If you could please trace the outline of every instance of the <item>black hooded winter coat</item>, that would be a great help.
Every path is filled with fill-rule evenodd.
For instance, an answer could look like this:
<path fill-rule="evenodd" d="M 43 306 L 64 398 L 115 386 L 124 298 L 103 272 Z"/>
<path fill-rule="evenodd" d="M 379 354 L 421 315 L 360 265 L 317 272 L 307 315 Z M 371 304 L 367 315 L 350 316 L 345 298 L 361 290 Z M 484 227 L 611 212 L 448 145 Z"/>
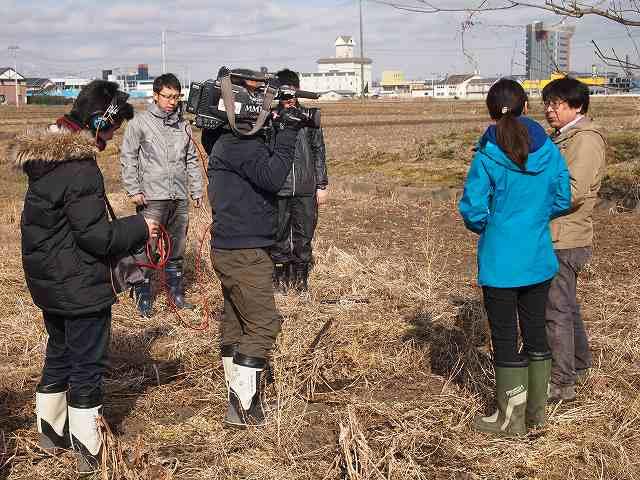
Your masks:
<path fill-rule="evenodd" d="M 29 179 L 21 221 L 23 267 L 27 284 L 35 304 L 43 310 L 58 315 L 79 316 L 110 307 L 116 299 L 111 282 L 109 257 L 117 256 L 136 249 L 147 240 L 148 232 L 144 219 L 140 214 L 109 222 L 106 211 L 104 181 L 96 160 L 95 140 L 86 132 L 75 133 L 53 126 L 46 130 L 26 133 L 18 138 L 12 154 L 16 167 L 23 169 Z"/>

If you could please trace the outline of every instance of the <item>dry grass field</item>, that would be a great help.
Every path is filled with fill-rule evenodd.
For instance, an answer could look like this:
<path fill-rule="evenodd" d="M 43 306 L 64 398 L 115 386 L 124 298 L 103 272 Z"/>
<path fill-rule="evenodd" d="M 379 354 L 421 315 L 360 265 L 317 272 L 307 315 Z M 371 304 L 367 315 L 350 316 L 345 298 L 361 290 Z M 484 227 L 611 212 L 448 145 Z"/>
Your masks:
<path fill-rule="evenodd" d="M 199 249 L 211 218 L 206 210 L 194 211 L 188 251 L 188 294 L 200 307 L 177 318 L 160 295 L 153 318 L 138 319 L 133 302 L 125 295 L 114 308 L 110 369 L 106 379 L 107 467 L 97 479 L 340 479 L 357 480 L 410 479 L 605 479 L 634 480 L 640 477 L 640 337 L 640 222 L 636 210 L 640 155 L 637 102 L 633 99 L 595 98 L 591 115 L 606 128 L 610 143 L 605 193 L 611 201 L 596 212 L 597 234 L 594 260 L 583 275 L 578 289 L 596 363 L 575 402 L 548 407 L 549 424 L 518 439 L 498 439 L 470 430 L 472 416 L 492 409 L 492 374 L 486 322 L 475 277 L 475 237 L 464 229 L 453 201 L 434 203 L 426 197 L 406 201 L 394 192 L 397 187 L 461 186 L 469 162 L 471 148 L 488 122 L 481 102 L 402 102 L 338 103 L 322 105 L 332 189 L 329 203 L 322 207 L 315 245 L 316 266 L 311 274 L 309 296 L 278 296 L 278 303 L 285 319 L 273 360 L 276 380 L 268 394 L 277 401 L 268 427 L 243 431 L 222 428 L 226 397 L 218 348 L 218 323 L 222 298 L 206 252 Z M 0 480 L 76 479 L 71 454 L 50 457 L 37 448 L 33 393 L 39 378 L 46 339 L 39 310 L 32 304 L 21 270 L 19 222 L 25 179 L 6 161 L 7 146 L 16 133 L 30 126 L 45 125 L 65 110 L 61 107 L 28 107 L 20 111 L 0 107 L 0 443 Z M 123 213 L 132 211 L 119 187 L 118 138 L 100 157 L 112 203 Z M 344 186 L 358 183 L 382 187 L 379 193 L 359 193 Z M 533 105 L 533 116 L 540 118 L 540 105 Z"/>

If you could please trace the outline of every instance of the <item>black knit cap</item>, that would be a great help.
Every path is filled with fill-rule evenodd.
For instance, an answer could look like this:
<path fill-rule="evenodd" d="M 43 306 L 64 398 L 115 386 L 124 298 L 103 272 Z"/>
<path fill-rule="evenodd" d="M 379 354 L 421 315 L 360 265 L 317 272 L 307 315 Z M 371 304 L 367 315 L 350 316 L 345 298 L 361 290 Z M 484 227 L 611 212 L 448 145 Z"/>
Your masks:
<path fill-rule="evenodd" d="M 68 117 L 75 122 L 82 126 L 82 128 L 91 128 L 89 122 L 92 116 L 98 112 L 105 112 L 112 100 L 116 97 L 116 102 L 119 109 L 117 113 L 113 118 L 114 121 L 128 120 L 133 118 L 134 112 L 133 106 L 126 102 L 128 95 L 120 91 L 118 83 L 102 80 L 93 80 L 82 88 L 80 93 L 74 103 Z"/>

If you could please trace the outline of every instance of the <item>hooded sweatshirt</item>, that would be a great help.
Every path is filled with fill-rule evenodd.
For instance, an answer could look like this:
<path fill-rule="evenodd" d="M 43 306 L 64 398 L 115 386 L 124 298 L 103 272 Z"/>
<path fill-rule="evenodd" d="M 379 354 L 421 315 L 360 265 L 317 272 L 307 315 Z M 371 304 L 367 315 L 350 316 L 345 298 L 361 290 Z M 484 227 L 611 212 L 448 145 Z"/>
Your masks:
<path fill-rule="evenodd" d="M 502 288 L 512 288 L 537 284 L 552 278 L 558 270 L 558 264 L 553 249 L 549 226 L 549 220 L 567 210 L 571 205 L 569 174 L 564 160 L 558 149 L 548 137 L 542 126 L 525 117 L 517 117 L 527 128 L 530 140 L 530 151 L 523 170 L 500 149 L 497 143 L 495 125 L 490 126 L 481 138 L 466 179 L 463 196 L 459 204 L 459 209 L 467 228 L 480 235 L 478 243 L 478 283 L 483 286 Z"/>

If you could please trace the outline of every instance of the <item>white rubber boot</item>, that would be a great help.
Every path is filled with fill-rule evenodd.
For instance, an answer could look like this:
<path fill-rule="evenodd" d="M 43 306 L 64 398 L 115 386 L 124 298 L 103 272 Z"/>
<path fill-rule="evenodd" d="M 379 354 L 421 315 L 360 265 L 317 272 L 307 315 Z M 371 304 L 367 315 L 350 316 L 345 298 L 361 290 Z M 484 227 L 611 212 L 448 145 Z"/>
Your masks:
<path fill-rule="evenodd" d="M 66 449 L 70 448 L 69 428 L 67 410 L 67 390 L 66 386 L 46 385 L 48 386 L 39 386 L 36 395 L 36 404 L 37 426 L 39 434 L 39 444 L 42 449 L 53 452 L 57 449 Z M 53 391 L 63 389 L 62 391 Z"/>
<path fill-rule="evenodd" d="M 102 414 L 102 405 L 89 408 L 79 408 L 69 407 L 69 428 L 73 449 L 77 452 L 78 468 L 78 473 L 90 473 L 99 470 L 100 466 L 100 455 L 102 444 L 99 428 L 97 423 L 98 419 Z"/>
<path fill-rule="evenodd" d="M 226 422 L 227 424 L 241 427 L 245 427 L 249 425 L 260 426 L 265 424 L 265 409 L 263 403 L 263 396 L 261 386 L 261 375 L 263 374 L 266 363 L 265 359 L 250 357 L 237 353 L 235 354 L 232 373 L 229 383 L 229 403 L 238 413 L 239 419 L 239 423 Z"/>

